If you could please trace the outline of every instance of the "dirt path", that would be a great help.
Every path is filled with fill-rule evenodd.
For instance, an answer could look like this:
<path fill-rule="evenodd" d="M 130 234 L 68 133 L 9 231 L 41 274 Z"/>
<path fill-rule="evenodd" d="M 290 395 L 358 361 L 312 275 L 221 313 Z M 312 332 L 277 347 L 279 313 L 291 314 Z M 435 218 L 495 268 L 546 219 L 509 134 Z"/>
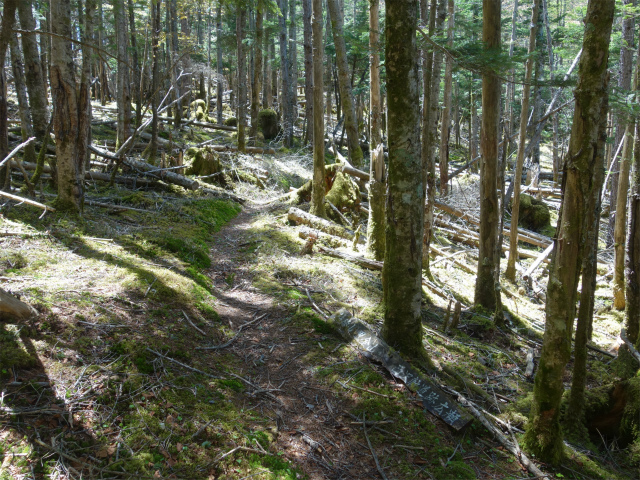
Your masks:
<path fill-rule="evenodd" d="M 325 365 L 342 361 L 321 342 L 333 345 L 337 339 L 329 339 L 310 328 L 305 329 L 291 323 L 290 314 L 271 297 L 256 290 L 252 285 L 255 276 L 245 254 L 240 250 L 252 240 L 252 225 L 256 218 L 265 213 L 267 207 L 249 207 L 220 231 L 215 240 L 211 253 L 213 264 L 210 274 L 216 285 L 214 293 L 219 299 L 218 309 L 222 322 L 241 332 L 234 343 L 224 351 L 233 353 L 243 377 L 254 385 L 248 387 L 245 408 L 258 411 L 271 421 L 269 427 L 276 437 L 275 448 L 291 461 L 300 466 L 310 479 L 323 479 L 372 478 L 379 477 L 370 452 L 358 440 L 345 411 L 351 403 L 332 389 L 314 379 L 314 366 L 305 361 L 305 355 L 321 355 L 317 362 Z"/>

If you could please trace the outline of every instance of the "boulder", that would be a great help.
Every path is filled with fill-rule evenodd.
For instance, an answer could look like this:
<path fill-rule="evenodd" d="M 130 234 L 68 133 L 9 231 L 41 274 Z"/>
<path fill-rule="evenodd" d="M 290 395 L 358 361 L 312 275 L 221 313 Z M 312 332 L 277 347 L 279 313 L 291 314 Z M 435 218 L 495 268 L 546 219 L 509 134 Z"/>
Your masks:
<path fill-rule="evenodd" d="M 271 140 L 277 137 L 279 129 L 277 114 L 273 109 L 264 109 L 259 112 L 258 119 L 258 124 L 264 136 L 265 140 Z"/>
<path fill-rule="evenodd" d="M 522 194 L 520 197 L 519 214 L 519 225 L 527 229 L 539 232 L 547 231 L 552 227 L 550 222 L 551 218 L 549 208 L 544 202 L 526 194 Z"/>

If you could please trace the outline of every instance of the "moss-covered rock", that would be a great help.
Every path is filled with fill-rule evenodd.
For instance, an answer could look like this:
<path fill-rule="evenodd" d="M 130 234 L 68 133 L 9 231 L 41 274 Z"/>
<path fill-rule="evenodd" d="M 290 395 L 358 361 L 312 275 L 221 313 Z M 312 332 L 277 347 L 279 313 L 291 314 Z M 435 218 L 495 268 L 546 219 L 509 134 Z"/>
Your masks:
<path fill-rule="evenodd" d="M 519 217 L 519 225 L 527 229 L 539 232 L 548 231 L 551 227 L 550 219 L 551 219 L 549 208 L 543 201 L 536 199 L 529 195 L 523 194 L 520 196 Z"/>
<path fill-rule="evenodd" d="M 226 127 L 227 126 L 237 127 L 237 118 L 233 117 L 232 117 L 225 119 L 223 123 Z"/>
<path fill-rule="evenodd" d="M 218 153 L 209 146 L 201 148 L 191 148 L 186 151 L 185 160 L 185 165 L 190 165 L 186 171 L 186 175 L 194 175 L 209 178 L 201 178 L 205 182 L 219 185 L 225 187 L 230 186 L 232 182 L 229 174 L 225 170 Z"/>
<path fill-rule="evenodd" d="M 197 99 L 191 103 L 191 107 L 193 111 L 193 116 L 199 121 L 204 121 L 208 120 L 206 112 L 206 104 L 205 100 L 201 99 Z"/>
<path fill-rule="evenodd" d="M 265 140 L 270 140 L 276 138 L 279 128 L 277 114 L 273 109 L 264 109 L 259 112 L 258 117 L 258 123 L 259 127 L 263 134 Z"/>

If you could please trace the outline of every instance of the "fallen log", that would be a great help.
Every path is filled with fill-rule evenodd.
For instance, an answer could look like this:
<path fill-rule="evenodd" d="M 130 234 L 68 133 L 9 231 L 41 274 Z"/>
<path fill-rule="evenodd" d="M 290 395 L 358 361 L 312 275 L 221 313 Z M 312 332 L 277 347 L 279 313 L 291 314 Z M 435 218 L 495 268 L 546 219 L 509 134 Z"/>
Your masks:
<path fill-rule="evenodd" d="M 384 263 L 379 261 L 372 260 L 362 256 L 358 255 L 354 255 L 344 252 L 319 245 L 317 246 L 318 250 L 323 253 L 333 257 L 343 259 L 351 262 L 361 266 L 368 269 L 381 271 L 383 267 Z"/>
<path fill-rule="evenodd" d="M 2 289 L 0 289 L 0 320 L 6 321 L 19 320 L 27 320 L 33 316 L 37 315 L 37 311 L 31 306 L 19 300 L 9 293 Z"/>
<path fill-rule="evenodd" d="M 0 190 L 0 196 L 5 197 L 18 202 L 23 203 L 43 209 L 46 211 L 54 212 L 57 210 L 54 208 L 40 203 L 27 198 L 22 197 L 5 192 Z"/>
<path fill-rule="evenodd" d="M 339 225 L 322 218 L 315 216 L 295 207 L 290 207 L 288 214 L 288 220 L 297 224 L 302 224 L 310 226 L 316 229 L 332 235 L 340 237 L 348 240 L 352 240 L 355 233 Z"/>
<path fill-rule="evenodd" d="M 433 245 L 430 245 L 430 250 L 434 252 L 442 257 L 431 264 L 431 267 L 440 261 L 451 260 L 455 264 L 468 273 L 475 275 L 477 272 L 464 263 L 454 258 L 454 256 L 464 252 L 465 251 L 460 252 L 456 252 L 452 254 L 448 255 Z"/>
<path fill-rule="evenodd" d="M 536 259 L 526 271 L 523 275 L 523 279 L 526 281 L 529 281 L 533 273 L 541 264 L 551 253 L 553 249 L 554 244 L 552 242 Z"/>
<path fill-rule="evenodd" d="M 190 179 L 182 175 L 177 174 L 170 171 L 158 168 L 146 162 L 135 160 L 131 158 L 126 158 L 123 163 L 133 169 L 145 175 L 153 176 L 166 182 L 178 185 L 188 190 L 197 190 L 200 188 L 200 184 L 195 180 Z"/>
<path fill-rule="evenodd" d="M 320 242 L 329 247 L 334 248 L 340 247 L 347 248 L 351 247 L 350 243 L 344 239 L 303 225 L 299 230 L 298 234 L 301 239 L 306 240 L 314 237 Z"/>

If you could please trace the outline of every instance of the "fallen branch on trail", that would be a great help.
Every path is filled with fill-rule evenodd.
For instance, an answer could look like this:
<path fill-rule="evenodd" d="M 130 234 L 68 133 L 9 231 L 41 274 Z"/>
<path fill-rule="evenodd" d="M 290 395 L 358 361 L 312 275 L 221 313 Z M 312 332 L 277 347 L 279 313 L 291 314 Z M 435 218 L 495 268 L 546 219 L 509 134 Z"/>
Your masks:
<path fill-rule="evenodd" d="M 37 311 L 29 305 L 19 300 L 15 297 L 4 290 L 0 288 L 0 320 L 26 320 L 38 314 Z"/>
<path fill-rule="evenodd" d="M 313 215 L 295 207 L 290 207 L 288 214 L 288 220 L 297 224 L 305 224 L 323 232 L 349 240 L 352 240 L 355 233 L 339 225 L 317 216 Z"/>

